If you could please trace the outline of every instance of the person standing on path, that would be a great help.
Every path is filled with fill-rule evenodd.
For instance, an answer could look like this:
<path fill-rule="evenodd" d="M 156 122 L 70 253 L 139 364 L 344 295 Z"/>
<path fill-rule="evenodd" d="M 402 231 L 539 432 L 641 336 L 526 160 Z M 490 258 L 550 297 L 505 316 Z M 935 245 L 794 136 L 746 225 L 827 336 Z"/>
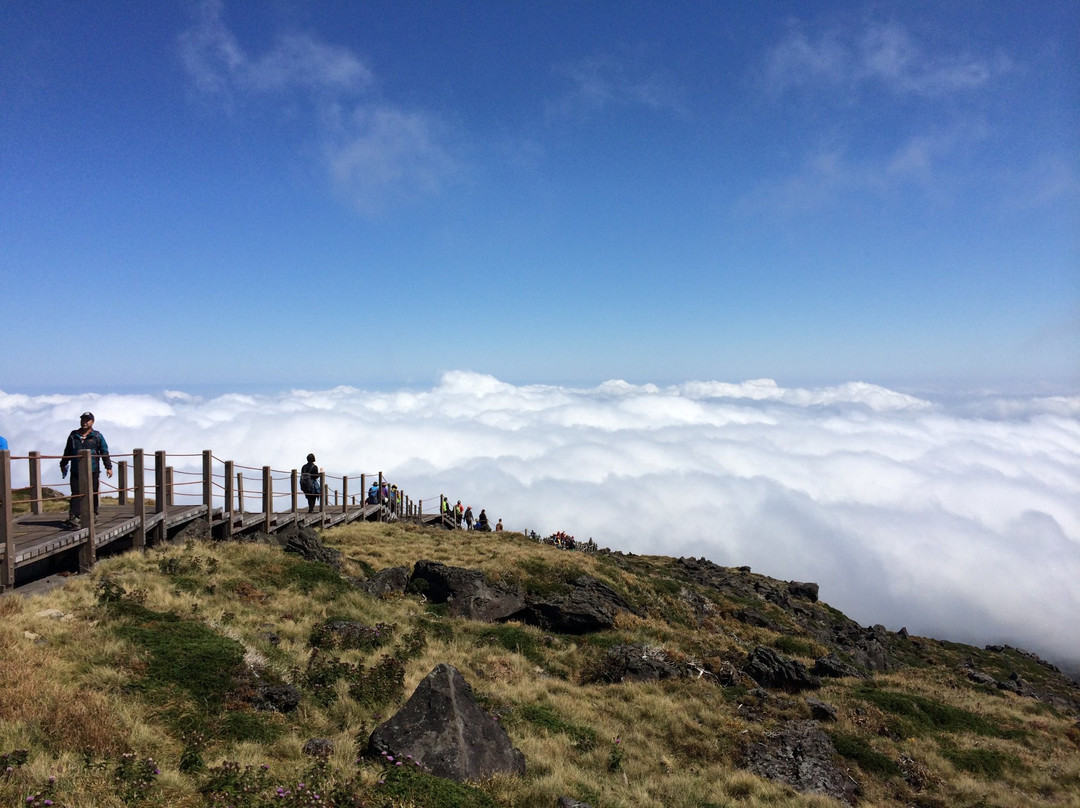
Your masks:
<path fill-rule="evenodd" d="M 306 463 L 301 469 L 300 486 L 308 501 L 308 514 L 313 513 L 321 494 L 321 473 L 315 462 L 316 458 L 313 453 L 308 453 Z"/>
<path fill-rule="evenodd" d="M 69 462 L 71 466 L 71 495 L 67 522 L 65 526 L 76 530 L 80 525 L 80 513 L 79 494 L 88 495 L 92 490 L 94 515 L 97 516 L 99 511 L 99 494 L 100 462 L 104 463 L 108 477 L 113 477 L 112 463 L 105 437 L 93 428 L 95 420 L 93 412 L 84 412 L 80 417 L 80 427 L 69 434 L 60 463 L 61 475 L 66 478 Z M 80 464 L 78 456 L 80 452 L 89 449 L 92 453 L 91 481 L 80 480 Z"/>

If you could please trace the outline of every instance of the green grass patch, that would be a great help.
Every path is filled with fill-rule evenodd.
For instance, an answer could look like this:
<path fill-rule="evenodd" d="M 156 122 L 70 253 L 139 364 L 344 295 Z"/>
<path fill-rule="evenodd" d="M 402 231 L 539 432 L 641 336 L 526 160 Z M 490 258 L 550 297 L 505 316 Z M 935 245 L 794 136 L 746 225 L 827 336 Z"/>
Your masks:
<path fill-rule="evenodd" d="M 174 614 L 156 612 L 129 601 L 123 600 L 111 604 L 110 611 L 122 620 L 114 627 L 115 634 L 141 648 L 145 669 L 140 680 L 140 688 L 149 695 L 167 697 L 166 691 L 179 690 L 187 693 L 193 700 L 209 709 L 219 710 L 235 687 L 244 664 L 244 650 L 240 644 L 215 632 L 201 622 L 182 618 Z"/>
<path fill-rule="evenodd" d="M 980 748 L 962 750 L 944 746 L 941 750 L 943 756 L 958 769 L 978 776 L 993 779 L 999 779 L 1006 770 L 1019 770 L 1024 768 L 1022 763 L 1017 757 L 996 750 Z"/>
<path fill-rule="evenodd" d="M 509 651 L 519 653 L 535 664 L 542 666 L 546 664 L 546 656 L 541 638 L 537 635 L 536 630 L 528 629 L 522 626 L 509 624 L 496 624 L 488 626 L 483 626 L 483 631 L 476 640 L 476 645 L 480 646 L 485 645 L 500 647 Z"/>
<path fill-rule="evenodd" d="M 594 748 L 598 741 L 598 734 L 590 727 L 573 723 L 562 718 L 552 706 L 546 703 L 531 703 L 520 705 L 514 709 L 511 720 L 518 718 L 536 727 L 554 734 L 561 734 L 570 739 L 576 749 L 580 751 L 588 751 Z"/>
<path fill-rule="evenodd" d="M 871 687 L 861 687 L 856 692 L 857 696 L 873 704 L 898 719 L 900 733 L 909 736 L 925 734 L 931 732 L 967 732 L 988 737 L 1005 737 L 1003 730 L 992 722 L 976 714 L 921 696 Z"/>
<path fill-rule="evenodd" d="M 864 740 L 860 737 L 839 732 L 829 732 L 829 736 L 838 754 L 855 763 L 866 773 L 882 777 L 889 778 L 901 775 L 902 771 L 897 763 L 886 755 L 874 749 Z"/>
<path fill-rule="evenodd" d="M 389 766 L 376 793 L 390 799 L 392 805 L 419 806 L 426 808 L 499 808 L 498 803 L 486 793 L 478 788 L 431 775 L 414 765 Z"/>

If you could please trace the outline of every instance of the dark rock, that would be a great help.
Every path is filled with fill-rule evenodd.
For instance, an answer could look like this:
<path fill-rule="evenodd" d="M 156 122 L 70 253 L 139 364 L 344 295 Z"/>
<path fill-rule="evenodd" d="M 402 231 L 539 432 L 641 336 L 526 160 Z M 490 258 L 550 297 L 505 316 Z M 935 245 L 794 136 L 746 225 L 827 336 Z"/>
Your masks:
<path fill-rule="evenodd" d="M 632 612 L 631 608 L 622 597 L 608 586 L 586 575 L 582 576 L 569 584 L 569 592 L 553 595 L 538 596 L 526 595 L 526 607 L 513 617 L 548 630 L 565 634 L 582 634 L 614 629 L 616 616 L 621 611 Z"/>
<path fill-rule="evenodd" d="M 747 750 L 745 763 L 748 770 L 762 777 L 789 785 L 802 793 L 826 795 L 853 805 L 857 802 L 858 786 L 834 761 L 836 753 L 831 741 L 816 721 L 794 721 L 786 724 L 777 732 L 768 734 L 763 742 L 751 744 Z"/>
<path fill-rule="evenodd" d="M 296 554 L 309 561 L 323 563 L 340 570 L 341 562 L 341 553 L 322 544 L 316 531 L 309 527 L 301 527 L 293 523 L 276 534 L 276 539 L 286 552 Z"/>
<path fill-rule="evenodd" d="M 854 667 L 843 662 L 838 655 L 834 653 L 830 653 L 825 656 L 817 659 L 811 671 L 814 675 L 823 677 L 834 678 L 839 678 L 860 676 L 859 671 Z"/>
<path fill-rule="evenodd" d="M 805 666 L 797 661 L 783 657 L 771 649 L 759 645 L 749 654 L 747 662 L 742 670 L 762 686 L 782 689 L 790 692 L 821 687 L 821 681 L 807 670 Z"/>
<path fill-rule="evenodd" d="M 617 645 L 608 650 L 597 680 L 613 683 L 628 681 L 646 681 L 700 676 L 704 671 L 689 665 L 672 661 L 661 648 L 637 644 L 633 645 Z"/>
<path fill-rule="evenodd" d="M 481 571 L 449 566 L 429 560 L 421 560 L 415 564 L 409 584 L 409 588 L 423 593 L 433 603 L 447 603 L 451 615 L 484 622 L 495 622 L 513 616 L 525 606 L 525 599 L 521 590 L 488 581 Z"/>
<path fill-rule="evenodd" d="M 818 601 L 819 587 L 818 583 L 789 581 L 788 584 L 788 591 L 791 596 L 815 603 Z"/>
<path fill-rule="evenodd" d="M 302 749 L 303 754 L 313 757 L 317 757 L 328 758 L 334 751 L 334 745 L 331 740 L 324 738 L 310 738 L 304 745 Z"/>
<path fill-rule="evenodd" d="M 968 670 L 967 675 L 968 679 L 979 684 L 995 687 L 998 685 L 997 681 L 993 676 L 977 670 Z"/>
<path fill-rule="evenodd" d="M 408 567 L 403 566 L 385 569 L 374 574 L 369 579 L 358 584 L 358 588 L 374 597 L 385 598 L 403 595 L 409 583 L 410 577 L 410 571 Z"/>
<path fill-rule="evenodd" d="M 810 709 L 812 718 L 819 721 L 836 721 L 837 717 L 837 712 L 836 707 L 832 705 L 812 697 L 807 697 L 805 700 Z"/>
<path fill-rule="evenodd" d="M 495 719 L 480 708 L 469 685 L 453 666 L 444 663 L 439 665 L 421 682 L 403 707 L 395 715 L 375 729 L 369 739 L 368 752 L 374 755 L 391 755 L 398 759 L 410 758 L 434 775 L 458 781 L 486 778 L 498 773 L 521 774 L 525 773 L 525 760 L 521 752 L 513 747 L 508 735 Z"/>
<path fill-rule="evenodd" d="M 256 710 L 260 710 L 286 713 L 291 712 L 297 708 L 300 698 L 300 692 L 291 684 L 260 684 L 256 688 L 252 704 Z"/>

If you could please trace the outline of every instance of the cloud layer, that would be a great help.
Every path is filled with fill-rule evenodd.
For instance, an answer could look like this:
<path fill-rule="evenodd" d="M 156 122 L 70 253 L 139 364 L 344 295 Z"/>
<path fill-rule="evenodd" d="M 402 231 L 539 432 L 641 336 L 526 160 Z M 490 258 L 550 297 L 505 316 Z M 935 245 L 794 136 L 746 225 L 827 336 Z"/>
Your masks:
<path fill-rule="evenodd" d="M 114 453 L 166 449 L 178 469 L 198 470 L 200 450 L 253 467 L 298 468 L 310 450 L 331 475 L 384 472 L 416 499 L 436 500 L 440 492 L 504 520 L 509 529 L 564 530 L 613 549 L 653 554 L 704 556 L 724 565 L 750 565 L 763 575 L 820 582 L 822 598 L 862 623 L 974 643 L 1011 642 L 1057 660 L 1080 659 L 1080 497 L 1080 397 L 1007 398 L 984 396 L 944 405 L 861 382 L 819 389 L 789 389 L 767 380 L 732 383 L 700 381 L 664 388 L 610 381 L 591 389 L 511 385 L 486 375 L 451 371 L 429 390 L 366 391 L 348 387 L 267 395 L 229 394 L 208 399 L 174 391 L 152 396 L 108 394 L 34 396 L 0 393 L 0 422 L 14 454 L 58 454 L 80 411 L 93 409 Z M 14 463 L 15 482 L 26 482 L 26 463 Z"/>

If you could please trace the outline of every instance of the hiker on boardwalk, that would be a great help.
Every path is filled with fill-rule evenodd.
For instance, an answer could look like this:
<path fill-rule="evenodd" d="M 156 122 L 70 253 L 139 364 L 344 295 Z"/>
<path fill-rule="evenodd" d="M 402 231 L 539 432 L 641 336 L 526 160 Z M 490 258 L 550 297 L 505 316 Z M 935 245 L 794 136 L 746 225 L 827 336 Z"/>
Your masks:
<path fill-rule="evenodd" d="M 480 531 L 486 531 L 490 532 L 491 529 L 485 509 L 481 509 L 476 525 L 476 529 Z"/>
<path fill-rule="evenodd" d="M 453 509 L 455 525 L 458 529 L 462 528 L 464 512 L 464 507 L 459 499 Z"/>
<path fill-rule="evenodd" d="M 474 516 L 472 511 L 471 506 L 467 506 L 464 513 L 464 518 L 466 525 L 466 530 L 472 530 L 473 528 Z"/>
<path fill-rule="evenodd" d="M 501 517 L 497 522 L 495 529 L 496 532 L 502 532 L 504 528 L 503 527 L 503 523 Z"/>
<path fill-rule="evenodd" d="M 321 473 L 315 463 L 316 457 L 310 452 L 307 456 L 307 462 L 301 469 L 300 487 L 302 492 L 306 495 L 308 503 L 308 513 L 313 513 L 321 494 Z"/>
<path fill-rule="evenodd" d="M 108 477 L 113 477 L 112 463 L 105 437 L 93 428 L 95 420 L 93 412 L 84 412 L 80 417 L 80 427 L 69 434 L 60 463 L 61 475 L 67 477 L 69 462 L 71 466 L 71 497 L 69 503 L 68 519 L 65 526 L 71 529 L 77 529 L 80 525 L 80 513 L 79 494 L 88 495 L 92 490 L 93 498 L 93 512 L 96 517 L 99 511 L 99 494 L 100 462 L 104 462 Z M 89 449 L 92 453 L 91 481 L 81 481 L 79 456 L 80 452 Z"/>
<path fill-rule="evenodd" d="M 0 451 L 9 449 L 8 441 L 2 436 L 0 436 Z"/>

